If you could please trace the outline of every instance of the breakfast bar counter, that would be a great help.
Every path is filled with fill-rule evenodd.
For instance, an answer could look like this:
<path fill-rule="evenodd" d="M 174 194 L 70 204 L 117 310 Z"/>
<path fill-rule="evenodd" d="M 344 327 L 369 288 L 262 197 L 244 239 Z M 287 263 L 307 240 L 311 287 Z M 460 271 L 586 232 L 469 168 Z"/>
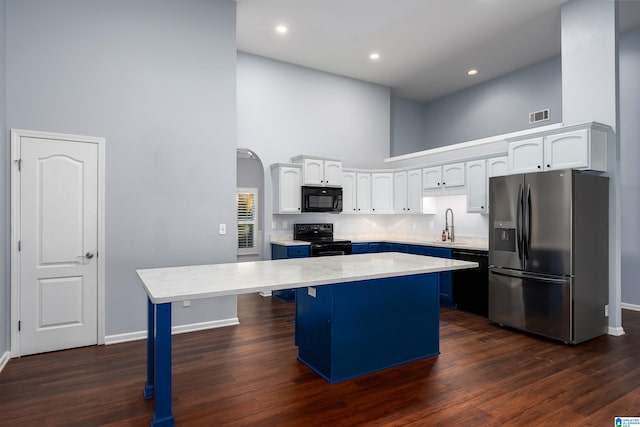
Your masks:
<path fill-rule="evenodd" d="M 340 381 L 439 353 L 439 275 L 433 273 L 477 267 L 478 263 L 392 252 L 351 255 L 149 269 L 137 271 L 148 297 L 147 379 L 144 390 L 145 399 L 155 398 L 155 408 L 151 425 L 155 427 L 175 425 L 171 407 L 171 303 L 187 300 L 297 288 L 295 341 L 299 351 L 298 359 L 330 382 Z"/>

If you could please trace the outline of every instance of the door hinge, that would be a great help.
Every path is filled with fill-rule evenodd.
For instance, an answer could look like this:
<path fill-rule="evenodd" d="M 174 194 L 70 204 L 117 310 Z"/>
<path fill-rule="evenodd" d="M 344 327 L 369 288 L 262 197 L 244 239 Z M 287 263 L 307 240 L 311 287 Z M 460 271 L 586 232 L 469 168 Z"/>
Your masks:
<path fill-rule="evenodd" d="M 21 251 L 21 240 L 19 240 L 18 243 L 18 251 Z"/>
<path fill-rule="evenodd" d="M 15 160 L 15 161 L 18 167 L 18 171 L 21 171 L 21 165 L 22 159 L 19 159 Z"/>
<path fill-rule="evenodd" d="M 21 321 L 18 321 L 18 331 L 21 331 Z"/>

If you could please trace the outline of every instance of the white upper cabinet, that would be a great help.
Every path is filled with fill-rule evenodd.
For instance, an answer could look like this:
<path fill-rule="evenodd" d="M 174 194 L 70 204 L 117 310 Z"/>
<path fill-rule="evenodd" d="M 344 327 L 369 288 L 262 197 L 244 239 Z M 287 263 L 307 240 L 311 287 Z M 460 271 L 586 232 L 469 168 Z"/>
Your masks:
<path fill-rule="evenodd" d="M 343 186 L 342 185 L 343 193 L 343 208 L 342 213 L 356 213 L 357 202 L 356 195 L 356 172 L 347 172 L 343 172 L 342 180 Z"/>
<path fill-rule="evenodd" d="M 342 162 L 337 160 L 325 159 L 309 156 L 298 156 L 291 159 L 295 163 L 302 163 L 303 177 L 303 185 L 316 186 L 331 186 L 338 187 L 342 186 Z"/>
<path fill-rule="evenodd" d="M 509 143 L 508 147 L 509 169 L 510 174 L 525 173 L 543 171 L 543 137 L 535 138 Z"/>
<path fill-rule="evenodd" d="M 371 176 L 372 189 L 371 194 L 371 212 L 378 214 L 383 214 L 394 213 L 393 198 L 393 193 L 394 189 L 393 184 L 393 173 L 389 172 L 383 173 L 372 173 Z"/>
<path fill-rule="evenodd" d="M 424 191 L 431 190 L 440 190 L 442 187 L 442 166 L 433 167 L 427 168 L 422 169 L 422 181 Z"/>
<path fill-rule="evenodd" d="M 418 214 L 422 213 L 422 204 L 423 200 L 422 189 L 422 171 L 418 169 L 419 170 L 410 170 L 407 174 L 407 213 Z"/>
<path fill-rule="evenodd" d="M 371 213 L 371 173 L 356 172 L 356 213 Z"/>
<path fill-rule="evenodd" d="M 593 170 L 606 171 L 606 132 L 596 128 L 586 128 L 547 136 L 545 137 L 544 150 L 545 168 L 549 170 L 570 168 L 575 169 L 589 169 Z"/>
<path fill-rule="evenodd" d="M 466 163 L 466 169 L 468 181 L 467 188 L 467 212 L 476 212 L 483 213 L 487 212 L 487 192 L 486 169 L 486 160 L 479 160 Z"/>
<path fill-rule="evenodd" d="M 465 187 L 465 163 L 459 163 L 455 164 L 451 164 L 442 166 L 443 174 L 442 179 L 444 188 L 450 190 L 457 187 Z"/>
<path fill-rule="evenodd" d="M 397 213 L 407 213 L 407 174 L 406 170 L 401 172 L 396 172 L 394 175 L 394 211 Z"/>
<path fill-rule="evenodd" d="M 448 164 L 448 165 L 426 168 L 422 169 L 422 183 L 424 194 L 433 196 L 442 195 L 463 194 L 465 190 L 465 163 Z"/>
<path fill-rule="evenodd" d="M 511 174 L 561 169 L 576 169 L 606 171 L 606 151 L 607 127 L 593 123 L 583 125 L 573 126 L 564 130 L 559 130 L 539 137 L 511 142 L 508 149 L 509 165 Z"/>
<path fill-rule="evenodd" d="M 301 166 L 292 164 L 275 164 L 271 166 L 273 189 L 273 213 L 280 214 L 301 214 Z"/>
<path fill-rule="evenodd" d="M 509 165 L 507 155 L 502 157 L 494 158 L 487 160 L 486 170 L 488 178 L 496 176 L 504 176 L 509 174 Z"/>
<path fill-rule="evenodd" d="M 347 171 L 342 173 L 343 191 L 343 209 L 342 213 L 346 214 L 371 213 L 371 174 L 363 172 Z"/>
<path fill-rule="evenodd" d="M 408 171 L 396 172 L 394 175 L 394 209 L 395 213 L 412 214 L 417 214 L 422 213 L 422 171 L 418 169 Z"/>
<path fill-rule="evenodd" d="M 338 187 L 342 185 L 342 162 L 338 161 L 326 160 L 324 162 L 324 185 L 329 186 L 336 186 Z"/>

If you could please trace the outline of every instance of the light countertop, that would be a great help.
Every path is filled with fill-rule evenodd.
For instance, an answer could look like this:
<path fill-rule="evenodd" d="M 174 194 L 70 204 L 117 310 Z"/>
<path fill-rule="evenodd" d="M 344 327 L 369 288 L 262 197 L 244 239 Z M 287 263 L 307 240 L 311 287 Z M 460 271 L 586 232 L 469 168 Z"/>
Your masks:
<path fill-rule="evenodd" d="M 487 239 L 481 238 L 460 237 L 453 243 L 448 241 L 443 242 L 436 236 L 418 236 L 396 235 L 355 234 L 347 234 L 343 235 L 336 233 L 333 239 L 340 240 L 349 240 L 353 243 L 359 243 L 382 242 L 404 244 L 409 244 L 427 246 L 442 247 L 454 249 L 458 248 L 484 251 L 488 251 L 488 243 Z M 270 243 L 286 246 L 297 246 L 310 245 L 309 242 L 291 239 L 286 236 L 271 236 Z"/>
<path fill-rule="evenodd" d="M 418 255 L 390 252 L 324 257 L 318 257 L 219 264 L 136 270 L 149 297 L 154 304 L 266 291 L 349 282 L 363 280 L 464 269 L 477 267 L 478 263 Z"/>

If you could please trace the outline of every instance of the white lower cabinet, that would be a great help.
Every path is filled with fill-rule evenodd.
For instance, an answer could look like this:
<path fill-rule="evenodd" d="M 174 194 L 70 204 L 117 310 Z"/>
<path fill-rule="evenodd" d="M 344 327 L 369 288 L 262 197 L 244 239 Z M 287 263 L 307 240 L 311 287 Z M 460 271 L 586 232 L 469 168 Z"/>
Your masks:
<path fill-rule="evenodd" d="M 275 164 L 271 166 L 273 189 L 273 213 L 278 214 L 301 214 L 301 166 L 292 164 Z"/>
<path fill-rule="evenodd" d="M 394 209 L 393 202 L 394 198 L 393 193 L 394 188 L 393 185 L 393 173 L 389 172 L 383 173 L 371 173 L 371 209 L 372 213 L 381 214 L 385 214 L 394 213 Z"/>

